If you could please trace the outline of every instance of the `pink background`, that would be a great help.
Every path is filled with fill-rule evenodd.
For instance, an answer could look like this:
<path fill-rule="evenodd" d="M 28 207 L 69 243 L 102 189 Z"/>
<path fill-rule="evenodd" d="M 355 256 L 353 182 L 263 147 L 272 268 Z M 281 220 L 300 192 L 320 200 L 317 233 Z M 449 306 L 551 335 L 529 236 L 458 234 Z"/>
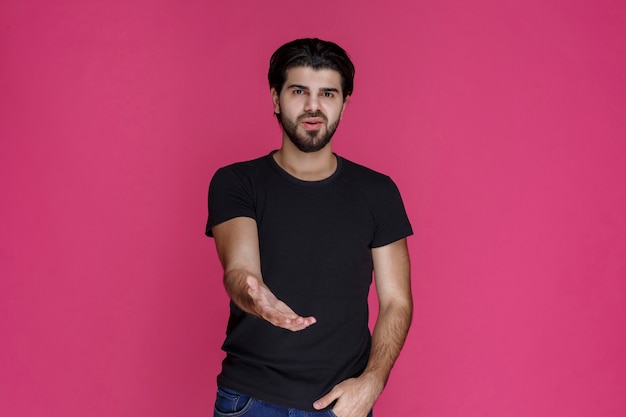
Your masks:
<path fill-rule="evenodd" d="M 334 142 L 338 154 L 391 175 L 401 188 L 416 234 L 410 241 L 416 307 L 414 325 L 387 388 L 374 410 L 380 416 L 625 416 L 626 410 L 626 9 L 624 1 L 533 0 L 524 2 L 431 0 L 417 1 L 218 2 L 214 1 L 40 1 L 4 0 L 0 6 L 0 416 L 211 416 L 228 306 L 212 241 L 203 236 L 208 181 L 218 166 L 262 155 L 279 146 L 280 133 L 272 114 L 266 76 L 268 57 L 278 45 L 297 37 L 316 36 L 337 41 L 351 53 L 357 68 L 355 93 Z"/>

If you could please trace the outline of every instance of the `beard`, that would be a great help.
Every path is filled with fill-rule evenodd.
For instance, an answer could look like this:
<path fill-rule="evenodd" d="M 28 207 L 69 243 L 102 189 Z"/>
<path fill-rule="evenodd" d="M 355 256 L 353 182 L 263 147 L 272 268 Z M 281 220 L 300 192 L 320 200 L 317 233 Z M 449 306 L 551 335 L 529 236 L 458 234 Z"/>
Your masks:
<path fill-rule="evenodd" d="M 322 149 L 329 143 L 337 128 L 339 123 L 339 119 L 334 123 L 328 126 L 328 119 L 320 112 L 308 112 L 298 117 L 295 122 L 284 117 L 282 113 L 278 115 L 280 123 L 285 133 L 296 147 L 302 152 L 309 153 L 318 151 Z M 299 132 L 298 127 L 304 119 L 313 117 L 322 118 L 327 129 L 322 133 L 322 129 Z"/>

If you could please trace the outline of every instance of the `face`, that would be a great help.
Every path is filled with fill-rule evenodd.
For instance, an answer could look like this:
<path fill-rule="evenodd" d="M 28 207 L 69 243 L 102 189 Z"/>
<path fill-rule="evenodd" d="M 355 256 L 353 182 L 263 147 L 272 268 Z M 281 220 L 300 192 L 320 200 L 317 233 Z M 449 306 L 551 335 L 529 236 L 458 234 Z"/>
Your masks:
<path fill-rule="evenodd" d="M 323 69 L 315 70 L 310 67 L 295 67 L 288 70 L 285 83 L 279 95 L 274 88 L 272 94 L 274 105 L 274 111 L 278 114 L 285 136 L 302 152 L 317 152 L 328 145 L 341 119 L 347 100 L 344 101 L 341 88 L 341 76 L 339 72 L 329 69 Z"/>

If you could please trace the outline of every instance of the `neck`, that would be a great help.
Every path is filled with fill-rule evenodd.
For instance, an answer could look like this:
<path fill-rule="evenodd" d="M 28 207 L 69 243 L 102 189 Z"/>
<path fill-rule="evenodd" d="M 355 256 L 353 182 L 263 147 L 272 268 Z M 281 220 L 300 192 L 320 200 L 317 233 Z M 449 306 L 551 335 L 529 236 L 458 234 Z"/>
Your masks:
<path fill-rule="evenodd" d="M 328 178 L 334 173 L 337 168 L 337 161 L 335 156 L 332 152 L 331 143 L 319 151 L 315 152 L 306 153 L 299 150 L 290 142 L 283 141 L 283 145 L 280 150 L 274 153 L 273 156 L 278 165 L 291 175 L 303 181 L 319 181 Z"/>

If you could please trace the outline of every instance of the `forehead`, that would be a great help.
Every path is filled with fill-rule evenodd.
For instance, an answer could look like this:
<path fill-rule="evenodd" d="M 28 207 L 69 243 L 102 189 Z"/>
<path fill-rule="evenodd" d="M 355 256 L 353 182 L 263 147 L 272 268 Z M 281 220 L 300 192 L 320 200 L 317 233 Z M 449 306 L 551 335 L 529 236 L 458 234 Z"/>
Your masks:
<path fill-rule="evenodd" d="M 305 86 L 311 88 L 334 88 L 341 92 L 341 74 L 336 70 L 324 68 L 325 69 L 314 69 L 311 67 L 299 66 L 290 68 L 286 72 L 286 77 L 284 87 L 289 88 L 289 86 L 294 85 Z"/>

